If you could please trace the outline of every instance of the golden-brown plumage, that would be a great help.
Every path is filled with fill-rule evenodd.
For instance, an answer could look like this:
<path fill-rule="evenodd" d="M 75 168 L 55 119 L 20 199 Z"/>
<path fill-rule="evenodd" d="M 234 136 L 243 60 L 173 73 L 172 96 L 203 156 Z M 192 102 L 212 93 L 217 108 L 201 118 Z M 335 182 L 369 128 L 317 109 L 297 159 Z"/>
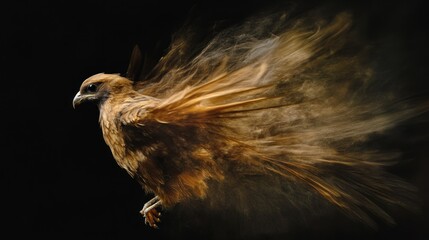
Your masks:
<path fill-rule="evenodd" d="M 405 103 L 386 106 L 395 99 L 390 96 L 373 98 L 369 90 L 374 72 L 366 63 L 363 49 L 349 36 L 350 16 L 343 12 L 330 21 L 309 18 L 289 23 L 285 15 L 269 18 L 256 28 L 235 29 L 218 36 L 199 54 L 189 60 L 183 55 L 190 47 L 185 39 L 180 37 L 173 41 L 170 51 L 158 64 L 144 81 L 134 81 L 137 75 L 132 64 L 126 77 L 113 74 L 97 74 L 84 81 L 73 104 L 86 100 L 96 100 L 100 110 L 100 123 L 104 138 L 117 162 L 148 191 L 158 196 L 144 208 L 144 214 L 152 226 L 156 226 L 156 211 L 152 208 L 162 204 L 165 208 L 192 199 L 204 199 L 210 191 L 210 182 L 221 184 L 237 176 L 266 175 L 280 176 L 287 182 L 299 182 L 349 214 L 371 225 L 375 216 L 393 224 L 393 220 L 385 208 L 389 206 L 407 207 L 413 200 L 413 187 L 384 171 L 382 166 L 390 164 L 397 155 L 363 147 L 372 134 L 381 133 L 398 123 L 428 109 L 424 107 L 409 108 Z M 233 39 L 224 42 L 223 38 Z"/>

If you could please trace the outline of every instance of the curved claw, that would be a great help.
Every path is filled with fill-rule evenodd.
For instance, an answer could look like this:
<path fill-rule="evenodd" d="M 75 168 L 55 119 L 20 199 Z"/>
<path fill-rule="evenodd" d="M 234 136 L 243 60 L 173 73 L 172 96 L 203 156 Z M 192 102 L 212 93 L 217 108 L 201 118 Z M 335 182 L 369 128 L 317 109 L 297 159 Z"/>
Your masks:
<path fill-rule="evenodd" d="M 160 218 L 158 218 L 162 215 L 155 208 L 161 205 L 161 202 L 157 196 L 155 197 L 146 203 L 144 205 L 141 211 L 139 212 L 144 216 L 145 220 L 145 224 L 148 224 L 149 226 L 157 229 L 159 227 L 155 224 L 161 222 Z"/>

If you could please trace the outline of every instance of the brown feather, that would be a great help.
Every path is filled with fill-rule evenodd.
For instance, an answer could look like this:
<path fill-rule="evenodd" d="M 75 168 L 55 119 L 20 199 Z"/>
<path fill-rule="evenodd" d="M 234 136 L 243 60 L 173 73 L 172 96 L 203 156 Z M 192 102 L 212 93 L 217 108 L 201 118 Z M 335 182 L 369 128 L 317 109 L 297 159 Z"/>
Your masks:
<path fill-rule="evenodd" d="M 85 81 L 83 86 L 93 82 L 101 82 L 108 93 L 107 99 L 100 104 L 100 123 L 104 137 L 119 165 L 125 169 L 143 185 L 145 190 L 158 196 L 165 207 L 193 199 L 204 199 L 210 191 L 210 182 L 227 182 L 231 172 L 245 176 L 254 174 L 280 176 L 290 182 L 300 182 L 348 214 L 370 225 L 374 225 L 373 215 L 391 223 L 395 222 L 387 211 L 388 206 L 409 207 L 413 201 L 413 187 L 384 171 L 382 167 L 394 161 L 398 154 L 352 147 L 366 142 L 372 134 L 381 133 L 401 122 L 428 110 L 427 105 L 411 107 L 405 101 L 393 107 L 394 94 L 376 99 L 366 95 L 373 79 L 373 70 L 367 65 L 364 53 L 366 48 L 361 47 L 352 40 L 351 16 L 342 12 L 331 21 L 316 19 L 303 19 L 281 27 L 288 17 L 280 15 L 277 26 L 263 35 L 264 25 L 244 36 L 239 28 L 231 37 L 233 44 L 222 44 L 224 34 L 217 37 L 191 61 L 185 64 L 180 60 L 175 61 L 179 48 L 186 44 L 182 38 L 172 44 L 171 50 L 155 68 L 167 73 L 134 83 L 118 75 L 98 74 Z M 359 51 L 345 51 L 346 47 Z"/>

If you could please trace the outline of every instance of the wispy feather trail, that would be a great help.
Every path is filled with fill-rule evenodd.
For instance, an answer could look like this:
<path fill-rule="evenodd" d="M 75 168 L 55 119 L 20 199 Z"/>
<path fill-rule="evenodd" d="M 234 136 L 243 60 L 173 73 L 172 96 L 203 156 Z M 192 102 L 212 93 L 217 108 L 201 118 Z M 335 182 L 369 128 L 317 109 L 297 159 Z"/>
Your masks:
<path fill-rule="evenodd" d="M 285 13 L 277 13 L 248 19 L 241 25 L 234 26 L 219 33 L 197 54 L 186 31 L 176 34 L 167 53 L 150 72 L 137 79 L 138 54 L 134 53 L 126 78 L 117 75 L 99 74 L 89 78 L 82 85 L 80 94 L 94 83 L 100 90 L 100 121 L 104 136 L 117 162 L 139 181 L 148 193 L 153 193 L 162 205 L 166 208 L 196 200 L 204 200 L 212 209 L 234 206 L 238 213 L 260 208 L 255 199 L 264 198 L 267 206 L 282 199 L 276 209 L 281 209 L 287 204 L 299 208 L 313 209 L 311 198 L 322 199 L 351 217 L 375 228 L 380 219 L 389 225 L 396 222 L 390 211 L 398 208 L 414 210 L 418 207 L 415 187 L 384 169 L 401 160 L 401 153 L 376 147 L 372 142 L 397 126 L 426 112 L 429 106 L 427 101 L 404 100 L 406 96 L 392 87 L 387 79 L 382 79 L 372 64 L 371 53 L 373 48 L 360 39 L 350 13 L 342 12 L 331 17 L 320 17 L 316 11 L 297 18 Z M 282 192 L 271 199 L 265 192 Z M 236 197 L 225 197 L 233 187 Z M 272 179 L 258 182 L 259 177 Z M 265 193 L 258 196 L 258 190 Z"/>
<path fill-rule="evenodd" d="M 287 13 L 250 21 L 243 26 L 225 31 L 212 40 L 205 49 L 190 62 L 171 67 L 170 62 L 179 62 L 180 52 L 188 47 L 185 39 L 179 38 L 172 43 L 170 51 L 155 68 L 156 76 L 141 83 L 146 85 L 140 90 L 143 94 L 163 98 L 160 115 L 166 115 L 165 110 L 175 113 L 166 122 L 194 125 L 199 124 L 204 125 L 220 139 L 231 144 L 235 156 L 227 156 L 232 160 L 246 162 L 257 172 L 268 171 L 296 181 L 303 181 L 324 197 L 350 214 L 369 224 L 373 224 L 372 214 L 391 223 L 395 222 L 385 210 L 385 204 L 405 207 L 413 201 L 413 187 L 383 172 L 382 167 L 396 160 L 399 153 L 380 152 L 375 149 L 354 149 L 356 145 L 363 144 L 373 134 L 380 134 L 398 124 L 427 110 L 426 105 L 412 107 L 405 102 L 392 107 L 391 102 L 395 100 L 395 93 L 386 92 L 383 97 L 366 94 L 366 90 L 371 88 L 372 81 L 376 81 L 371 67 L 367 63 L 366 47 L 353 40 L 351 30 L 351 16 L 347 13 L 340 13 L 331 20 L 312 18 L 289 21 Z M 159 113 L 154 109 L 153 114 Z"/>

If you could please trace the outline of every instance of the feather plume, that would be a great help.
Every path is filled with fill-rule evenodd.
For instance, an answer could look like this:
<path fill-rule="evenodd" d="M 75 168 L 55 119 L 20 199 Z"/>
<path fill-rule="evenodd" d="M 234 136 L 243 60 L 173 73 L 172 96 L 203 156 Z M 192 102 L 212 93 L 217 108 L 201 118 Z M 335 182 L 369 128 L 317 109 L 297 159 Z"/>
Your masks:
<path fill-rule="evenodd" d="M 211 206 L 220 201 L 219 186 L 237 187 L 238 193 L 248 186 L 246 177 L 269 176 L 282 182 L 281 186 L 288 186 L 281 195 L 287 198 L 291 205 L 304 205 L 293 199 L 307 193 L 319 196 L 353 218 L 375 227 L 378 218 L 390 224 L 396 222 L 388 211 L 395 207 L 411 209 L 416 206 L 416 188 L 384 170 L 400 159 L 400 152 L 388 151 L 369 146 L 374 139 L 384 134 L 394 127 L 427 111 L 428 104 L 404 99 L 379 76 L 371 64 L 371 48 L 360 42 L 349 13 L 343 12 L 329 19 L 318 18 L 316 14 L 295 19 L 284 13 L 249 20 L 242 25 L 221 31 L 196 55 L 187 36 L 178 34 L 172 42 L 169 50 L 149 74 L 132 84 L 133 90 L 115 100 L 112 91 L 101 109 L 101 122 L 106 139 L 117 161 L 149 191 L 158 196 L 165 207 L 196 199 L 209 199 Z M 134 72 L 140 60 L 131 64 L 126 75 L 131 81 L 142 75 Z M 105 104 L 120 104 L 119 110 L 102 115 L 113 108 Z M 116 122 L 118 117 L 120 125 L 112 132 L 109 122 Z M 120 132 L 115 139 L 109 135 Z M 133 51 L 134 58 L 142 55 Z M 386 91 L 382 94 L 378 93 L 381 87 Z"/>

